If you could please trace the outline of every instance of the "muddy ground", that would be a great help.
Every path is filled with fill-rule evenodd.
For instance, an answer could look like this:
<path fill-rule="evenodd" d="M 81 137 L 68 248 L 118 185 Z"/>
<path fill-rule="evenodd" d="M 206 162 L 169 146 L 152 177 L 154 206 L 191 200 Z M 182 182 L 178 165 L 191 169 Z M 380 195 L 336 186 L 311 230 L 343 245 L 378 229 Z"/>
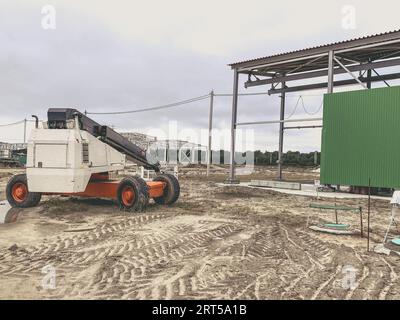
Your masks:
<path fill-rule="evenodd" d="M 146 213 L 132 214 L 120 212 L 111 201 L 46 197 L 37 208 L 20 210 L 18 222 L 0 225 L 0 299 L 36 299 L 40 298 L 83 299 L 400 299 L 400 257 L 393 253 L 389 256 L 366 252 L 366 240 L 357 235 L 337 236 L 314 232 L 306 227 L 307 215 L 311 213 L 311 224 L 333 221 L 333 213 L 309 209 L 309 204 L 316 199 L 242 187 L 219 186 L 214 182 L 207 182 L 204 176 L 182 175 L 181 180 L 181 199 L 173 207 L 161 207 L 151 203 Z M 372 200 L 372 246 L 382 240 L 390 211 L 388 200 Z M 352 213 L 340 213 L 340 222 L 351 224 L 355 229 L 359 228 L 359 216 Z M 354 285 L 348 287 L 344 270 L 347 265 L 357 269 Z M 362 206 L 366 212 L 367 199 L 337 200 L 337 204 Z M 292 176 L 293 180 L 317 178 L 315 173 L 306 170 Z M 2 170 L 0 174 L 0 199 L 4 199 L 4 189 L 9 173 Z M 56 283 L 53 289 L 47 277 L 54 267 Z M 222 178 L 216 174 L 212 180 L 218 181 Z M 331 198 L 318 202 L 331 203 Z M 284 173 L 290 177 L 292 171 Z"/>

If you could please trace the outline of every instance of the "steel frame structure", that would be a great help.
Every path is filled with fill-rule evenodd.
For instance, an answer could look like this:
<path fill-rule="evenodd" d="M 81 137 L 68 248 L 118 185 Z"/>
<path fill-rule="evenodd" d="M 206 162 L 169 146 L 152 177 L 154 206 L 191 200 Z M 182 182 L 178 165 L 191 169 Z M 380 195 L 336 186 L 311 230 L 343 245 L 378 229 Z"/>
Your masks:
<path fill-rule="evenodd" d="M 316 47 L 235 63 L 229 65 L 233 71 L 233 94 L 231 124 L 231 141 L 229 178 L 226 183 L 237 183 L 235 167 L 235 144 L 237 127 L 243 125 L 265 125 L 279 122 L 279 154 L 277 180 L 282 180 L 282 161 L 284 137 L 284 131 L 290 129 L 304 129 L 322 127 L 316 126 L 285 127 L 285 122 L 298 122 L 322 120 L 322 118 L 289 120 L 285 120 L 285 112 L 286 92 L 299 92 L 318 89 L 326 89 L 328 93 L 333 93 L 335 87 L 356 85 L 360 85 L 363 89 L 372 89 L 372 83 L 381 81 L 389 86 L 387 81 L 391 80 L 400 79 L 400 73 L 391 72 L 383 75 L 377 72 L 376 69 L 400 66 L 400 30 L 384 33 Z M 246 123 L 239 123 L 237 119 L 240 75 L 244 75 L 248 78 L 244 83 L 245 88 L 268 85 L 272 86 L 268 91 L 268 95 L 280 94 L 280 119 L 276 121 L 262 121 Z M 317 83 L 288 86 L 288 84 L 305 80 L 322 78 L 327 76 L 327 81 L 318 80 Z M 335 80 L 335 75 L 349 75 L 351 79 Z"/>

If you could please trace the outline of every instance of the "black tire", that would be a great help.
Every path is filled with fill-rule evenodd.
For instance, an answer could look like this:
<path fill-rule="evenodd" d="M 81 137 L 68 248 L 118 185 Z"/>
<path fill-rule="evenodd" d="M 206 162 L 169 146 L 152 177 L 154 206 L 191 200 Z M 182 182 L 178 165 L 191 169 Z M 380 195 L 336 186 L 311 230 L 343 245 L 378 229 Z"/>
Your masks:
<path fill-rule="evenodd" d="M 141 177 L 137 176 L 133 176 L 124 178 L 120 183 L 117 192 L 117 198 L 118 204 L 121 210 L 129 211 L 134 212 L 140 212 L 145 210 L 147 206 L 149 201 L 149 197 L 148 188 L 146 183 Z M 133 199 L 130 200 L 124 197 L 125 192 L 133 192 Z"/>
<path fill-rule="evenodd" d="M 19 174 L 11 177 L 7 184 L 6 189 L 6 196 L 9 203 L 12 207 L 24 208 L 33 207 L 37 206 L 40 202 L 41 198 L 41 193 L 29 192 L 26 174 Z M 22 195 L 18 197 L 15 192 L 15 188 L 18 186 L 25 188 L 26 192 Z"/>
<path fill-rule="evenodd" d="M 154 200 L 157 204 L 164 205 L 171 205 L 175 203 L 179 198 L 180 194 L 180 187 L 179 182 L 175 176 L 171 174 L 160 174 L 153 179 L 153 181 L 161 181 L 166 183 L 167 184 L 164 190 L 164 194 L 163 196 L 158 198 L 154 198 Z"/>

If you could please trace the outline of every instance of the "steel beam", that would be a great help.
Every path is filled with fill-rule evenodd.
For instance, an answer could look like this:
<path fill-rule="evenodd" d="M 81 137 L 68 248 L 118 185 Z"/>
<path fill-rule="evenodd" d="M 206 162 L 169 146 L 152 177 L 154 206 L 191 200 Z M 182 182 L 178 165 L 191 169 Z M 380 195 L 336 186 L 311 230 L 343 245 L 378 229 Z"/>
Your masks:
<path fill-rule="evenodd" d="M 298 66 L 290 71 L 290 72 L 287 73 L 290 74 L 294 73 L 302 68 L 304 68 L 304 67 L 312 64 L 320 60 L 323 57 L 318 57 L 312 60 L 302 64 L 303 65 Z"/>
<path fill-rule="evenodd" d="M 284 130 L 290 130 L 299 129 L 297 130 L 304 129 L 313 129 L 320 128 L 324 127 L 320 125 L 318 126 L 305 126 L 289 127 L 285 127 Z"/>
<path fill-rule="evenodd" d="M 299 86 L 293 87 L 289 87 L 283 90 L 279 89 L 269 90 L 268 93 L 269 95 L 276 94 L 281 94 L 283 91 L 287 93 L 290 92 L 298 92 L 312 90 L 320 89 L 324 89 L 328 87 L 328 83 L 321 83 Z M 396 73 L 392 74 L 377 76 L 373 76 L 369 78 L 365 77 L 361 77 L 359 78 L 361 82 L 366 83 L 369 81 L 371 82 L 375 82 L 391 80 L 400 79 L 400 73 Z M 352 79 L 348 80 L 342 80 L 334 82 L 334 87 L 354 85 L 358 84 L 358 82 Z"/>
<path fill-rule="evenodd" d="M 371 71 L 371 75 L 368 75 L 369 78 L 372 77 L 372 71 L 378 76 L 382 76 L 374 69 L 372 70 L 369 71 Z M 387 81 L 383 80 L 383 82 L 387 85 L 385 86 L 390 87 L 390 85 Z"/>
<path fill-rule="evenodd" d="M 236 126 L 240 126 L 259 125 L 267 125 L 283 123 L 287 123 L 306 122 L 321 121 L 324 119 L 322 118 L 306 118 L 304 119 L 295 119 L 283 120 L 267 121 L 249 122 L 241 123 L 237 123 Z"/>
<path fill-rule="evenodd" d="M 246 82 L 244 87 L 253 87 L 257 86 L 273 84 L 274 83 L 294 81 L 328 76 L 328 68 L 323 70 L 315 71 L 310 72 L 287 75 L 283 77 L 277 77 L 268 79 L 264 79 L 256 81 Z M 400 59 L 396 58 L 391 60 L 367 63 L 349 66 L 347 67 L 349 71 L 354 72 L 368 70 L 383 68 L 387 67 L 400 66 Z M 340 74 L 344 74 L 347 72 L 340 68 L 334 68 L 334 75 Z"/>
<path fill-rule="evenodd" d="M 301 61 L 325 56 L 328 54 L 326 53 L 320 53 L 320 54 L 305 56 L 300 57 L 291 59 L 283 60 L 280 59 L 279 61 L 262 64 L 257 64 L 249 62 L 249 67 L 241 67 L 235 68 L 235 66 L 231 65 L 233 69 L 235 69 L 239 70 L 239 72 L 251 71 L 253 69 L 260 68 L 264 68 L 278 65 Z"/>
<path fill-rule="evenodd" d="M 395 36 L 395 39 L 387 39 L 381 42 L 379 41 L 375 43 L 367 43 L 372 41 L 368 41 L 368 37 L 364 39 L 367 40 L 365 44 L 354 47 L 340 49 L 338 48 L 334 50 L 338 53 L 345 53 L 354 51 L 367 49 L 380 47 L 384 47 L 388 45 L 395 44 L 399 44 L 400 42 L 399 35 Z"/>
<path fill-rule="evenodd" d="M 338 63 L 340 67 L 346 71 L 351 77 L 365 89 L 367 89 L 367 87 L 364 83 L 360 81 L 356 75 L 355 75 L 343 64 L 334 56 L 333 55 L 333 59 Z M 333 78 L 332 80 L 332 85 L 333 83 Z M 329 90 L 329 86 L 328 84 L 328 88 Z M 333 88 L 332 86 L 332 90 L 333 92 Z"/>
<path fill-rule="evenodd" d="M 276 75 L 276 73 L 270 72 L 254 71 L 240 71 L 240 74 L 252 75 L 256 76 L 260 76 L 275 77 Z"/>

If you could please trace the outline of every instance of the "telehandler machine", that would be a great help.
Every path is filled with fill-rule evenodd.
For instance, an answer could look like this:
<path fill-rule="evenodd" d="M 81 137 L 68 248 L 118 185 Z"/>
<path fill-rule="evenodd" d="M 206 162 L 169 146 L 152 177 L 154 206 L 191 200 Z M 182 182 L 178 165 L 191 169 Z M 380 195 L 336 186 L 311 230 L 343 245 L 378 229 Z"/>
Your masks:
<path fill-rule="evenodd" d="M 180 193 L 180 186 L 177 178 L 173 175 L 160 172 L 160 164 L 155 161 L 149 161 L 145 151 L 109 127 L 100 125 L 75 109 L 49 108 L 47 121 L 43 121 L 43 127 L 39 129 L 39 122 L 36 116 L 36 128 L 32 130 L 28 143 L 26 173 L 13 176 L 9 181 L 6 188 L 7 199 L 11 206 L 24 208 L 38 205 L 43 195 L 59 195 L 104 198 L 114 199 L 122 210 L 133 211 L 144 211 L 151 197 L 159 205 L 171 205 L 178 200 Z M 140 176 L 132 176 L 126 177 L 121 180 L 110 180 L 110 173 L 125 169 L 127 159 L 145 168 L 156 172 L 156 177 L 151 181 L 144 181 Z"/>

